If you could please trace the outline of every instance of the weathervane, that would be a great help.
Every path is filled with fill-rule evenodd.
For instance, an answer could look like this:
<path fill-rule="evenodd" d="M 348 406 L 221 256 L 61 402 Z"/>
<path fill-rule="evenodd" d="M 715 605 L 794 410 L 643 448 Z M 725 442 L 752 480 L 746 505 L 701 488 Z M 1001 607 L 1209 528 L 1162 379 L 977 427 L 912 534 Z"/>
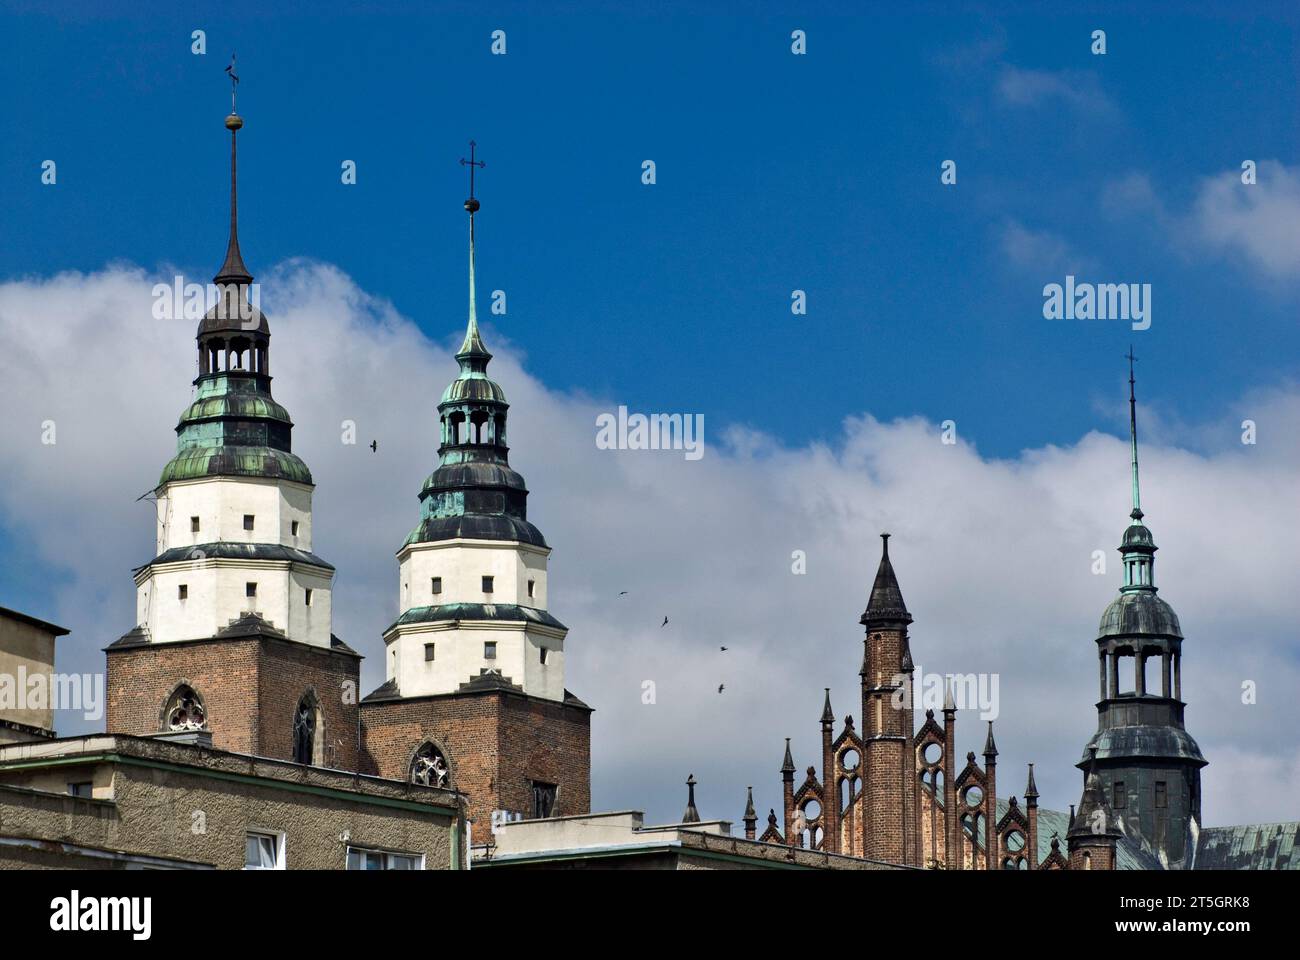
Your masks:
<path fill-rule="evenodd" d="M 464 204 L 466 209 L 472 214 L 480 208 L 480 203 L 474 198 L 474 184 L 475 168 L 485 167 L 485 162 L 475 160 L 476 142 L 472 139 L 469 143 L 471 150 L 471 159 L 460 158 L 460 165 L 470 167 L 470 195 Z"/>
<path fill-rule="evenodd" d="M 239 78 L 235 72 L 236 60 L 236 56 L 232 52 L 231 63 L 225 68 L 225 72 L 230 76 L 232 85 L 232 106 L 231 111 L 232 115 L 236 113 L 236 88 L 239 82 Z"/>

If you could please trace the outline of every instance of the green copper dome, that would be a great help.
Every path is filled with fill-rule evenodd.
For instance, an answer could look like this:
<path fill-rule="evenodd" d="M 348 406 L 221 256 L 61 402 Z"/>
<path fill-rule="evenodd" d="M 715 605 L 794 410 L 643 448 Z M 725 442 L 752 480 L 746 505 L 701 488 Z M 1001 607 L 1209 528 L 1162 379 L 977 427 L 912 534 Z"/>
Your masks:
<path fill-rule="evenodd" d="M 460 370 L 443 393 L 438 406 L 440 426 L 439 466 L 428 476 L 420 492 L 421 520 L 404 542 L 408 544 L 461 538 L 514 541 L 546 546 L 542 533 L 527 520 L 526 502 L 528 494 L 523 477 L 509 465 L 506 438 L 508 404 L 503 389 L 487 375 L 486 368 L 492 356 L 484 344 L 477 324 L 474 285 L 474 207 L 470 211 L 469 288 L 469 315 L 465 337 L 456 355 Z"/>

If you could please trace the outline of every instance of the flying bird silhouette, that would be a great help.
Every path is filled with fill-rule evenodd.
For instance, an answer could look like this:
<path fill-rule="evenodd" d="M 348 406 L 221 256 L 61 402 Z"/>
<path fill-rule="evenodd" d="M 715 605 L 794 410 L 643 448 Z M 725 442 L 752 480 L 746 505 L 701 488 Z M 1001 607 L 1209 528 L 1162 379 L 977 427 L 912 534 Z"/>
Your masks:
<path fill-rule="evenodd" d="M 624 590 L 619 593 L 618 596 L 623 596 L 628 594 L 628 591 Z"/>
<path fill-rule="evenodd" d="M 666 626 L 669 621 L 669 617 L 665 616 L 663 622 L 662 621 L 661 627 Z"/>
<path fill-rule="evenodd" d="M 720 684 L 718 688 L 718 693 L 721 694 L 725 688 L 725 684 Z"/>
<path fill-rule="evenodd" d="M 725 653 L 728 649 L 728 647 L 724 645 L 720 647 L 720 651 Z"/>
<path fill-rule="evenodd" d="M 373 452 L 377 452 L 377 440 L 372 440 L 372 443 L 370 444 L 370 448 Z"/>

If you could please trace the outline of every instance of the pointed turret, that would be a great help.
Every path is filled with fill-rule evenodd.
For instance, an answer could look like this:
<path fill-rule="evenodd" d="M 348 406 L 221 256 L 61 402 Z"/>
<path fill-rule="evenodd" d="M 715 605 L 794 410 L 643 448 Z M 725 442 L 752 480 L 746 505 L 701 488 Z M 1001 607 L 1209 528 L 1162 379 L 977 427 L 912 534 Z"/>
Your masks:
<path fill-rule="evenodd" d="M 688 803 L 681 821 L 683 823 L 696 823 L 700 822 L 700 816 L 696 807 L 695 798 L 695 791 L 696 781 L 692 773 L 686 782 L 688 789 Z"/>
<path fill-rule="evenodd" d="M 1034 763 L 1028 763 L 1028 779 L 1024 794 L 1027 803 L 1033 802 L 1035 805 L 1040 794 L 1037 789 L 1034 774 Z"/>
<path fill-rule="evenodd" d="M 911 623 L 913 619 L 906 608 L 888 552 L 888 541 L 891 535 L 884 532 L 881 536 L 883 545 L 882 555 L 875 579 L 870 593 L 868 605 L 859 622 L 869 627 L 889 624 L 904 625 Z"/>
<path fill-rule="evenodd" d="M 755 840 L 756 832 L 757 815 L 753 804 L 752 785 L 747 788 L 747 797 L 746 806 L 742 818 L 744 825 L 746 839 Z"/>
<path fill-rule="evenodd" d="M 796 768 L 793 761 L 790 746 L 790 738 L 786 738 L 785 752 L 781 772 L 784 776 L 788 775 L 792 779 Z"/>
<path fill-rule="evenodd" d="M 821 716 L 821 723 L 828 726 L 833 725 L 835 719 L 829 696 L 829 688 L 825 688 L 825 699 L 823 712 Z"/>
<path fill-rule="evenodd" d="M 988 730 L 986 738 L 986 742 L 983 751 L 983 756 L 987 759 L 997 757 L 998 753 L 994 739 L 993 730 L 993 720 L 988 721 Z"/>

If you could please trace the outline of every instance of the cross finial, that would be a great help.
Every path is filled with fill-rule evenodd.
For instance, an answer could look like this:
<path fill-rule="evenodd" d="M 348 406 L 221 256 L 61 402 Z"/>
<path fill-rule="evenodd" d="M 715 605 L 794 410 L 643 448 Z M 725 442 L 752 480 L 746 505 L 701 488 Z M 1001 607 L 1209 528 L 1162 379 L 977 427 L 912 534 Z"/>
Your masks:
<path fill-rule="evenodd" d="M 236 56 L 232 51 L 231 62 L 224 70 L 230 77 L 232 85 L 232 102 L 231 115 L 236 114 L 236 89 L 239 82 L 239 76 L 235 73 L 236 61 Z"/>
<path fill-rule="evenodd" d="M 469 167 L 470 179 L 470 197 L 465 203 L 465 207 L 471 214 L 479 209 L 479 204 L 474 195 L 475 168 L 484 168 L 486 162 L 475 160 L 476 142 L 472 140 L 468 142 L 471 148 L 471 156 L 468 160 L 460 157 L 460 165 Z"/>

